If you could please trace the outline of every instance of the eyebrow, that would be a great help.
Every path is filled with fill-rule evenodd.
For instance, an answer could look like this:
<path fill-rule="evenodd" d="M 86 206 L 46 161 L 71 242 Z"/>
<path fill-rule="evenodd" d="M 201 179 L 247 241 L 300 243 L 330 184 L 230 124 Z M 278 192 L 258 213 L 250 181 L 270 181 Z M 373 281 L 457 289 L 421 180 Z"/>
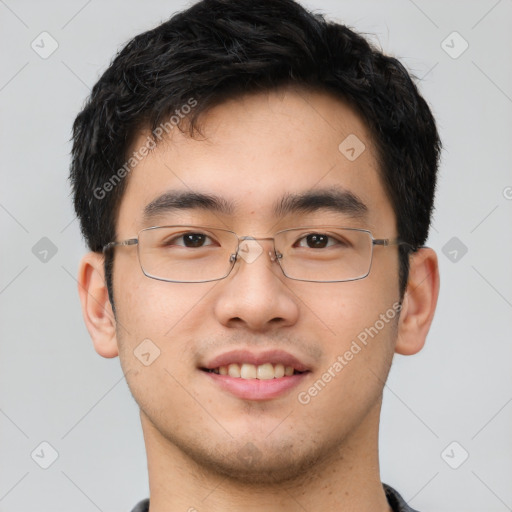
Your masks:
<path fill-rule="evenodd" d="M 310 191 L 300 194 L 288 194 L 278 203 L 274 209 L 275 216 L 284 216 L 291 213 L 311 213 L 321 209 L 349 215 L 354 218 L 359 219 L 365 218 L 368 211 L 368 208 L 364 202 L 353 193 L 347 190 L 336 187 L 326 189 L 319 189 Z"/>
<path fill-rule="evenodd" d="M 216 212 L 229 215 L 233 213 L 234 209 L 234 204 L 222 198 L 211 194 L 192 192 L 169 191 L 163 194 L 152 201 L 144 208 L 143 217 L 146 222 L 150 221 L 161 215 L 175 211 L 184 210 L 199 209 Z"/>
<path fill-rule="evenodd" d="M 326 189 L 318 189 L 298 194 L 287 194 L 276 203 L 273 209 L 274 216 L 283 216 L 294 213 L 311 213 L 322 209 L 345 214 L 358 219 L 366 217 L 368 208 L 356 195 L 347 190 L 336 187 Z M 187 191 L 169 191 L 152 200 L 144 209 L 143 216 L 144 222 L 149 222 L 160 216 L 174 211 L 200 209 L 232 216 L 235 210 L 235 204 L 221 197 L 211 194 Z"/>

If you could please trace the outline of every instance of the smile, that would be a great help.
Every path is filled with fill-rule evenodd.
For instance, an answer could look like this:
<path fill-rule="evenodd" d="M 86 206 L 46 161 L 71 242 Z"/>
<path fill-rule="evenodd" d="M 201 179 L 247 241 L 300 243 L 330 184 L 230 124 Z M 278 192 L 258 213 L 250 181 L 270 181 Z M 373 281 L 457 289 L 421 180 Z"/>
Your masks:
<path fill-rule="evenodd" d="M 239 349 L 220 354 L 198 366 L 199 371 L 209 380 L 209 386 L 235 397 L 245 400 L 260 401 L 273 399 L 284 396 L 293 388 L 299 385 L 313 370 L 312 366 L 302 361 L 297 357 L 285 351 L 274 349 L 275 350 L 256 351 L 248 349 Z"/>
<path fill-rule="evenodd" d="M 229 377 L 247 379 L 269 380 L 278 378 L 287 377 L 297 374 L 304 373 L 297 370 L 292 366 L 285 366 L 279 363 L 275 364 L 269 362 L 258 365 L 256 365 L 249 363 L 232 363 L 228 365 L 222 366 L 212 369 L 204 369 L 205 371 L 221 375 L 228 375 Z"/>

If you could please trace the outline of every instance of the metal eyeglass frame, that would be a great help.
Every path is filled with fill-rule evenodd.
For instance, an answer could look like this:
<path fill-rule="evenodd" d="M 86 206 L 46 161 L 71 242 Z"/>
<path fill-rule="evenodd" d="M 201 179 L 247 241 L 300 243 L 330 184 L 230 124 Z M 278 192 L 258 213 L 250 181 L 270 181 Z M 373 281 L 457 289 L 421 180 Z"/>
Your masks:
<path fill-rule="evenodd" d="M 141 229 L 135 238 L 131 238 L 121 241 L 113 241 L 103 246 L 102 253 L 105 254 L 114 247 L 138 245 L 137 253 L 139 264 L 144 275 L 149 278 L 166 282 L 185 283 L 200 283 L 216 281 L 227 278 L 230 274 L 239 258 L 238 254 L 240 250 L 240 243 L 247 240 L 272 240 L 273 244 L 273 251 L 269 251 L 269 255 L 272 262 L 277 261 L 284 276 L 289 279 L 306 282 L 332 283 L 337 282 L 347 282 L 359 280 L 366 278 L 370 273 L 373 261 L 373 246 L 380 246 L 384 247 L 393 246 L 407 246 L 414 251 L 413 245 L 399 238 L 385 238 L 375 239 L 370 231 L 366 229 L 327 225 L 317 226 L 302 226 L 285 229 L 275 233 L 273 237 L 253 237 L 248 235 L 240 236 L 235 232 L 226 229 L 208 226 L 182 225 L 164 225 L 162 226 L 153 226 Z M 147 231 L 163 228 L 169 228 L 171 227 L 183 227 L 201 229 L 209 229 L 234 234 L 238 240 L 236 252 L 230 255 L 230 260 L 231 266 L 225 275 L 219 278 L 197 281 L 181 281 L 157 277 L 147 273 L 142 264 L 139 249 L 140 246 L 139 241 L 140 233 Z M 372 242 L 370 260 L 368 270 L 366 274 L 355 278 L 339 280 L 330 280 L 326 281 L 320 280 L 301 279 L 288 276 L 282 266 L 280 261 L 283 255 L 275 249 L 275 236 L 288 231 L 314 229 L 319 230 L 333 228 L 366 233 L 370 238 Z"/>

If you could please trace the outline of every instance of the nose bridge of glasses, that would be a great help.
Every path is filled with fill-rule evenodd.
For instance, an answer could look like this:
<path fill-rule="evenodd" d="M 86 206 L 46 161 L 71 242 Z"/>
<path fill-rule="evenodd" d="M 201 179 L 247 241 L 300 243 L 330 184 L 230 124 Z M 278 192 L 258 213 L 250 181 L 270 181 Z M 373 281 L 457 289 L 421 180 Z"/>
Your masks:
<path fill-rule="evenodd" d="M 238 246 L 237 255 L 244 259 L 247 263 L 251 263 L 257 259 L 262 253 L 266 252 L 273 263 L 278 256 L 275 249 L 275 241 L 274 237 L 255 237 L 248 235 L 243 236 L 238 236 Z"/>
<path fill-rule="evenodd" d="M 247 240 L 259 241 L 260 240 L 264 241 L 266 240 L 270 241 L 274 241 L 274 237 L 256 237 L 249 235 L 245 235 L 241 236 L 238 236 L 239 242 L 241 242 Z"/>

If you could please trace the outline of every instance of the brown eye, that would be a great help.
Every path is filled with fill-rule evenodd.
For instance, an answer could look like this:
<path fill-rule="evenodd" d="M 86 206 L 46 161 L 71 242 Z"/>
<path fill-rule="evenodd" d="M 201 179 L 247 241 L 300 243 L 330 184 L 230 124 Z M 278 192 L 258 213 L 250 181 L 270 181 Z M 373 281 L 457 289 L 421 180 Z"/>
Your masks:
<path fill-rule="evenodd" d="M 350 247 L 349 241 L 339 235 L 331 235 L 324 233 L 312 233 L 306 234 L 297 239 L 294 247 L 317 250 L 330 248 L 343 249 Z"/>
<path fill-rule="evenodd" d="M 174 236 L 166 239 L 161 245 L 165 247 L 169 247 L 176 246 L 188 248 L 199 248 L 211 245 L 213 244 L 213 240 L 207 235 L 203 233 L 198 233 L 190 232 L 188 233 L 181 234 L 178 236 Z"/>
<path fill-rule="evenodd" d="M 337 240 L 332 237 L 322 233 L 311 233 L 306 235 L 301 238 L 296 242 L 296 246 L 299 247 L 313 249 L 323 249 L 337 244 Z"/>
<path fill-rule="evenodd" d="M 202 247 L 207 237 L 206 235 L 198 233 L 191 233 L 183 236 L 183 241 L 185 246 L 188 247 Z"/>
<path fill-rule="evenodd" d="M 308 247 L 313 248 L 323 248 L 327 246 L 329 238 L 328 236 L 320 234 L 311 234 L 306 237 L 306 242 Z"/>

